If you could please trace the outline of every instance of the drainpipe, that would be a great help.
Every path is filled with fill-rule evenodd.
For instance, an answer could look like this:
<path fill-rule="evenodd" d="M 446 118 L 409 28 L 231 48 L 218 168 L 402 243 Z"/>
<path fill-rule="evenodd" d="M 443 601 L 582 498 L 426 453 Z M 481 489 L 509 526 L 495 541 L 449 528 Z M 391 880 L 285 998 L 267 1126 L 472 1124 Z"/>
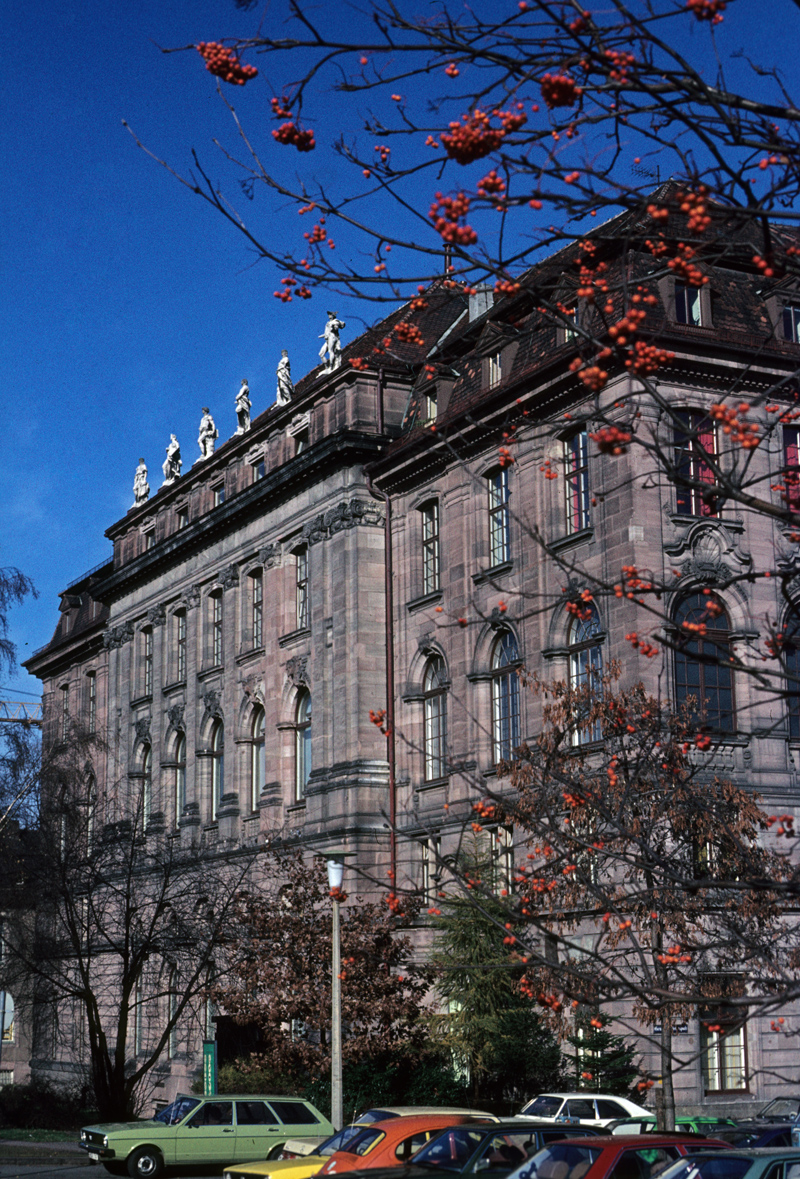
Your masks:
<path fill-rule="evenodd" d="M 396 887 L 397 856 L 396 823 L 396 760 L 395 737 L 393 592 L 392 531 L 392 504 L 389 495 L 375 486 L 369 473 L 364 471 L 368 490 L 376 498 L 382 500 L 385 506 L 385 607 L 386 615 L 385 638 L 386 682 L 386 702 L 387 754 L 389 781 L 390 863 L 392 890 Z M 380 432 L 383 433 L 384 371 L 381 366 L 378 373 L 378 415 Z"/>

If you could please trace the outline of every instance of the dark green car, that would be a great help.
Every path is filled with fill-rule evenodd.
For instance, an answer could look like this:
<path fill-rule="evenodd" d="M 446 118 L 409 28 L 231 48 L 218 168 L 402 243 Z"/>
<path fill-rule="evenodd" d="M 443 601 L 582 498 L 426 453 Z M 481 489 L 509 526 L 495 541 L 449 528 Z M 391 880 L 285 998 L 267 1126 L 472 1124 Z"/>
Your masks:
<path fill-rule="evenodd" d="M 194 1164 L 202 1165 L 252 1161 L 266 1158 L 270 1151 L 280 1148 L 288 1138 L 318 1137 L 333 1134 L 332 1124 L 308 1102 L 303 1099 L 283 1096 L 237 1095 L 199 1097 L 182 1095 L 150 1119 L 126 1123 L 113 1123 L 84 1127 L 81 1132 L 80 1144 L 91 1160 L 103 1163 L 111 1174 L 129 1175 L 134 1179 L 157 1179 L 168 1166 Z"/>

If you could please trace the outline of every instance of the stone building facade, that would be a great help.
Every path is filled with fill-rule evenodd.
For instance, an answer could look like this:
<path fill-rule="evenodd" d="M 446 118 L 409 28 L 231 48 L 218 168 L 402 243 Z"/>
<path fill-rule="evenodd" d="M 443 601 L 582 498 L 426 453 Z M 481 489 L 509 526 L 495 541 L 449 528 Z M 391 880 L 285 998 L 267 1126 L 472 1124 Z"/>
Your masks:
<path fill-rule="evenodd" d="M 107 820 L 123 812 L 130 790 L 143 788 L 148 828 L 220 852 L 274 836 L 299 840 L 309 854 L 333 845 L 347 847 L 368 879 L 429 890 L 439 858 L 455 845 L 476 789 L 495 782 L 496 761 L 539 730 L 542 715 L 514 674 L 521 664 L 545 677 L 575 679 L 615 657 L 623 663 L 623 683 L 649 677 L 648 687 L 679 703 L 688 693 L 692 670 L 667 653 L 643 667 L 623 637 L 631 625 L 624 604 L 606 600 L 581 626 L 567 611 L 564 586 L 615 582 L 623 565 L 684 575 L 668 609 L 676 615 L 707 588 L 721 603 L 720 627 L 736 645 L 756 644 L 767 620 L 788 617 L 776 580 L 756 579 L 722 590 L 729 574 L 793 566 L 788 529 L 736 505 L 714 505 L 678 487 L 641 447 L 616 457 L 596 454 L 582 420 L 594 402 L 570 365 L 579 351 L 586 307 L 576 295 L 578 262 L 574 247 L 544 264 L 517 294 L 500 299 L 444 283 L 345 347 L 341 368 L 314 371 L 298 384 L 290 404 L 274 407 L 108 529 L 114 559 L 64 591 L 55 638 L 25 665 L 43 680 L 46 740 L 78 713 L 106 736 L 107 752 L 92 779 Z M 675 407 L 694 436 L 714 403 L 733 388 L 763 417 L 763 394 L 783 382 L 782 400 L 794 398 L 800 297 L 777 284 L 768 292 L 756 283 L 746 240 L 699 293 L 666 274 L 644 324 L 675 359 L 655 377 L 657 392 L 638 425 L 683 469 L 702 470 L 696 447 L 676 443 Z M 768 808 L 794 811 L 800 786 L 800 710 L 742 678 L 711 685 L 719 735 L 707 767 L 760 792 Z M 740 1109 L 784 1091 L 791 1047 L 757 1019 L 711 1065 L 702 1066 L 699 1021 L 684 1031 L 688 1067 L 678 1075 L 682 1108 Z M 789 426 L 751 456 L 763 488 L 798 457 L 797 430 Z M 614 226 L 597 236 L 615 273 L 644 274 L 653 262 Z M 599 395 L 605 408 L 628 398 L 632 380 L 623 368 Z M 191 1073 L 199 1045 L 187 1043 L 179 1068 Z M 388 740 L 369 715 L 388 708 Z M 566 320 L 541 309 L 547 300 L 567 308 Z M 501 457 L 513 425 L 513 463 Z M 501 854 L 512 863 L 512 832 Z M 722 445 L 709 426 L 708 447 Z"/>

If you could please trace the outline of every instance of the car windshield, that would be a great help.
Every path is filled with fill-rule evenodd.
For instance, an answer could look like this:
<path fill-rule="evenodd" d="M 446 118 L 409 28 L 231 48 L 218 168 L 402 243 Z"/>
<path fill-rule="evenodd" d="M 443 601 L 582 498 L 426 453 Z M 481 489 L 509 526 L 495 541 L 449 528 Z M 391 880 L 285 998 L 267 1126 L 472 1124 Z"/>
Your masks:
<path fill-rule="evenodd" d="M 677 1162 L 661 1173 L 660 1179 L 744 1179 L 753 1164 L 753 1158 L 731 1158 L 725 1151 L 722 1155 L 703 1158 L 687 1158 Z"/>
<path fill-rule="evenodd" d="M 339 1150 L 344 1150 L 348 1144 L 359 1134 L 362 1132 L 363 1127 L 356 1125 L 348 1125 L 323 1142 L 315 1151 L 316 1155 L 327 1157 Z"/>
<path fill-rule="evenodd" d="M 553 1096 L 541 1095 L 526 1105 L 521 1112 L 527 1116 L 553 1117 L 557 1114 L 563 1103 L 563 1098 Z"/>
<path fill-rule="evenodd" d="M 398 1116 L 397 1114 L 390 1111 L 378 1109 L 370 1109 L 359 1115 L 356 1121 L 362 1125 L 371 1123 L 377 1121 L 387 1120 Z"/>
<path fill-rule="evenodd" d="M 449 1129 L 440 1134 L 414 1155 L 414 1166 L 430 1167 L 447 1171 L 460 1172 L 481 1144 L 485 1136 L 485 1131 L 475 1130 L 462 1126 Z"/>
<path fill-rule="evenodd" d="M 156 1114 L 154 1120 L 170 1126 L 178 1124 L 199 1105 L 200 1101 L 196 1098 L 180 1095 L 174 1101 Z"/>
<path fill-rule="evenodd" d="M 508 1179 L 578 1179 L 586 1174 L 590 1167 L 599 1157 L 601 1152 L 600 1148 L 569 1143 L 555 1143 L 537 1152 L 527 1161 L 511 1173 Z"/>
<path fill-rule="evenodd" d="M 776 1098 L 767 1104 L 758 1116 L 768 1118 L 794 1118 L 798 1113 L 800 1106 L 800 1099 L 796 1098 Z"/>

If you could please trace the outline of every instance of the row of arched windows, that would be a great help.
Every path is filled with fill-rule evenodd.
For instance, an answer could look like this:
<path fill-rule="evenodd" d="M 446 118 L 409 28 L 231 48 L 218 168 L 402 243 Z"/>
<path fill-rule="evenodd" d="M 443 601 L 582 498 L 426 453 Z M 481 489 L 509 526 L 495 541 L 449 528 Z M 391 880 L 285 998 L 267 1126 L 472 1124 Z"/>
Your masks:
<path fill-rule="evenodd" d="M 312 769 L 311 742 L 312 703 L 310 693 L 304 688 L 298 695 L 295 707 L 294 796 L 296 802 L 303 799 Z M 213 821 L 217 818 L 226 788 L 225 749 L 225 726 L 222 718 L 216 718 L 210 732 L 207 754 L 210 764 L 208 799 L 206 818 Z M 253 711 L 250 723 L 250 805 L 252 812 L 257 810 L 266 779 L 265 714 L 263 707 L 257 706 Z M 186 805 L 186 737 L 184 732 L 178 731 L 174 743 L 172 760 L 169 764 L 173 773 L 173 800 L 175 824 L 178 825 Z M 152 747 L 148 742 L 139 748 L 138 767 L 135 777 L 141 780 L 141 798 L 140 807 L 145 830 L 149 821 L 152 807 Z"/>

